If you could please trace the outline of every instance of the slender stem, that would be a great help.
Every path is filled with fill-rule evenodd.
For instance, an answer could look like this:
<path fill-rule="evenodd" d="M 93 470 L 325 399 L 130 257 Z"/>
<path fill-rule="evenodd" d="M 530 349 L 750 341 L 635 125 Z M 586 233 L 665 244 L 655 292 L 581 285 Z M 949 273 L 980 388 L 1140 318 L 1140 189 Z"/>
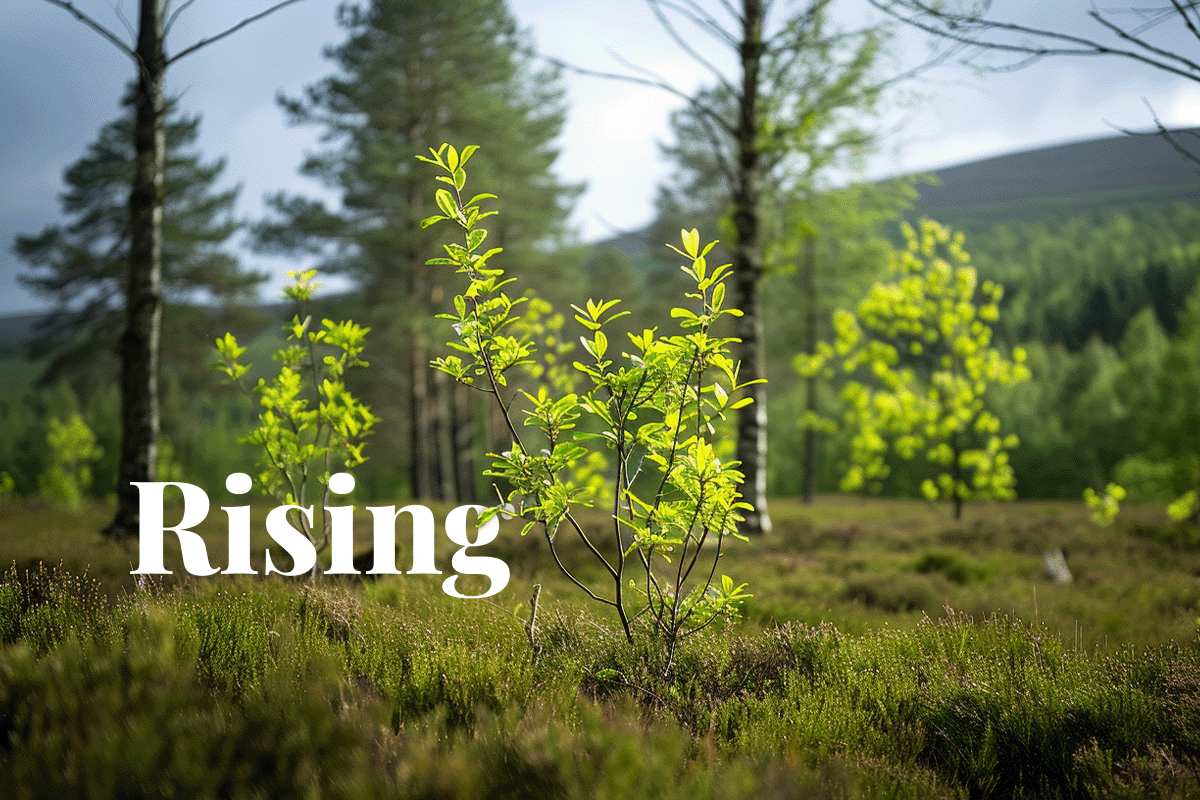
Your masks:
<path fill-rule="evenodd" d="M 228 36 L 245 26 L 299 0 L 284 0 L 259 13 L 249 17 L 220 33 L 213 36 L 202 39 L 173 56 L 167 61 L 168 65 L 204 47 Z"/>

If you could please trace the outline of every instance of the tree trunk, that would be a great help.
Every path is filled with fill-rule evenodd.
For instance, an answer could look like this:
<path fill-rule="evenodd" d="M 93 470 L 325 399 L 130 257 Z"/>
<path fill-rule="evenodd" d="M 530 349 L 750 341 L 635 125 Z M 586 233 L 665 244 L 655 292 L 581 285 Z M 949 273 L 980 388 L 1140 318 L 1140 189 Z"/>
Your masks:
<path fill-rule="evenodd" d="M 763 268 L 759 242 L 761 171 L 758 137 L 759 117 L 758 100 L 760 67 L 763 53 L 763 0 L 743 0 L 743 31 L 739 49 L 742 77 L 738 119 L 736 127 L 737 155 L 736 173 L 732 195 L 732 216 L 736 233 L 733 260 L 735 304 L 743 313 L 737 325 L 737 334 L 741 340 L 736 354 L 741 363 L 739 382 L 755 381 L 764 377 L 763 333 L 759 289 Z M 753 508 L 745 513 L 744 529 L 748 533 L 768 533 L 771 528 L 766 499 L 767 413 L 765 384 L 758 383 L 747 388 L 754 402 L 738 412 L 736 455 L 745 478 L 742 490 L 745 499 Z"/>
<path fill-rule="evenodd" d="M 958 434 L 956 433 L 951 436 L 951 442 L 953 458 L 952 476 L 953 480 L 952 498 L 954 510 L 954 519 L 957 521 L 961 520 L 963 508 L 963 498 L 960 489 L 960 484 L 962 480 L 962 474 L 960 460 L 960 448 Z"/>
<path fill-rule="evenodd" d="M 157 448 L 159 429 L 158 362 L 162 302 L 161 293 L 163 179 L 165 145 L 163 88 L 166 68 L 161 0 L 141 0 L 137 49 L 139 68 L 134 131 L 135 171 L 129 202 L 130 245 L 128 282 L 126 292 L 126 327 L 119 344 L 122 436 L 117 490 L 118 502 L 115 517 L 104 533 L 116 539 L 136 535 L 139 529 L 139 493 L 133 482 L 153 481 L 156 477 Z"/>
<path fill-rule="evenodd" d="M 805 504 L 813 503 L 817 489 L 818 453 L 818 435 L 813 423 L 819 413 L 817 378 L 815 375 L 806 379 L 806 409 L 809 414 L 810 424 L 805 431 L 803 450 L 804 475 L 803 500 Z M 818 335 L 818 310 L 819 304 L 815 257 L 816 240 L 814 235 L 806 240 L 801 268 L 802 287 L 806 297 L 804 343 L 804 352 L 811 354 L 816 352 Z"/>

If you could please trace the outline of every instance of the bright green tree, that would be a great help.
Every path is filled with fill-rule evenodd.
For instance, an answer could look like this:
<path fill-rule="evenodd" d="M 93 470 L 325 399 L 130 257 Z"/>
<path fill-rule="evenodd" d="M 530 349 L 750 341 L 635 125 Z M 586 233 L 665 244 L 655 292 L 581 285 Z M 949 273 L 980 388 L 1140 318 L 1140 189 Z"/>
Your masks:
<path fill-rule="evenodd" d="M 39 492 L 46 499 L 60 503 L 71 509 L 77 509 L 85 492 L 90 488 L 92 481 L 91 464 L 103 455 L 103 450 L 97 445 L 94 433 L 79 414 L 75 412 L 64 422 L 55 416 L 49 419 L 46 442 L 50 450 L 50 466 L 38 477 Z"/>
<path fill-rule="evenodd" d="M 258 448 L 260 472 L 257 481 L 263 493 L 284 504 L 310 508 L 315 495 L 319 499 L 316 512 L 308 515 L 291 511 L 298 523 L 294 527 L 305 535 L 319 555 L 330 543 L 332 521 L 329 512 L 331 471 L 359 467 L 366 459 L 361 450 L 377 419 L 345 385 L 346 370 L 369 365 L 360 358 L 368 330 L 350 321 L 322 320 L 318 327 L 307 307 L 319 284 L 313 283 L 314 271 L 288 273 L 294 280 L 284 293 L 297 306 L 292 321 L 283 328 L 288 342 L 273 355 L 280 368 L 270 380 L 261 377 L 252 389 L 242 382 L 251 365 L 240 360 L 246 350 L 230 332 L 215 341 L 218 359 L 214 366 L 247 395 L 256 395 L 260 410 L 255 428 L 241 442 Z M 334 553 L 334 569 L 340 572 L 353 571 L 348 563 L 353 553 Z M 314 576 L 321 572 L 319 560 L 310 567 Z M 353 481 L 339 492 L 343 494 L 353 488 Z"/>
<path fill-rule="evenodd" d="M 281 192 L 268 200 L 275 215 L 256 227 L 257 243 L 266 250 L 319 255 L 323 271 L 343 274 L 354 280 L 369 303 L 376 352 L 396 366 L 375 373 L 375 384 L 363 387 L 389 428 L 406 444 L 409 489 L 415 497 L 471 501 L 477 472 L 469 458 L 476 448 L 477 396 L 429 369 L 433 313 L 446 310 L 451 292 L 445 275 L 424 265 L 437 240 L 416 223 L 434 211 L 426 191 L 427 177 L 413 158 L 431 142 L 467 138 L 490 143 L 474 162 L 480 179 L 510 199 L 512 211 L 496 226 L 492 236 L 525 264 L 547 268 L 545 284 L 555 284 L 548 247 L 563 235 L 570 202 L 577 190 L 556 180 L 549 171 L 558 154 L 553 144 L 564 121 L 563 92 L 555 69 L 536 68 L 527 54 L 528 43 L 502 0 L 376 0 L 341 4 L 337 17 L 348 38 L 328 51 L 337 72 L 308 88 L 302 98 L 280 98 L 291 123 L 322 126 L 329 148 L 309 156 L 300 171 L 340 194 L 340 207 Z"/>
<path fill-rule="evenodd" d="M 842 490 L 877 489 L 890 473 L 889 458 L 909 460 L 922 456 L 935 472 L 921 483 L 921 491 L 930 501 L 945 497 L 953 503 L 955 519 L 961 518 L 963 503 L 969 499 L 1008 499 L 1013 497 L 1014 476 L 1006 452 L 1017 445 L 1016 435 L 1001 436 L 999 418 L 986 406 L 988 386 L 1012 384 L 1029 378 L 1023 349 L 1015 348 L 1010 361 L 992 342 L 992 325 L 998 321 L 1002 288 L 987 280 L 980 284 L 963 247 L 963 238 L 926 219 L 918 231 L 903 225 L 907 248 L 892 253 L 889 260 L 890 281 L 876 283 L 854 310 L 835 313 L 836 345 L 823 344 L 799 365 L 805 374 L 823 369 L 827 363 L 839 358 L 844 369 L 854 377 L 843 392 L 846 421 L 853 427 L 852 462 L 842 481 Z"/>

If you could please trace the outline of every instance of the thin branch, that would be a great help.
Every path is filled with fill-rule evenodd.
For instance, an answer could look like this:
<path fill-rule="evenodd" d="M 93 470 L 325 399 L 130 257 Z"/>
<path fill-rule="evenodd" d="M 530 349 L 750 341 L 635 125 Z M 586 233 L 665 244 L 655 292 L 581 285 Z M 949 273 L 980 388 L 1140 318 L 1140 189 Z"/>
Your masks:
<path fill-rule="evenodd" d="M 122 10 L 122 5 L 119 1 L 115 5 L 110 6 L 129 34 L 132 40 L 136 41 L 137 35 L 132 25 Z"/>
<path fill-rule="evenodd" d="M 907 15 L 898 12 L 885 0 L 867 0 L 872 6 L 917 29 L 964 45 L 995 51 L 1027 54 L 1039 57 L 1048 56 L 1080 56 L 1119 55 L 1147 64 L 1161 70 L 1195 81 L 1200 81 L 1200 75 L 1159 59 L 1131 50 L 1105 45 L 1082 37 L 1015 24 L 985 20 L 973 17 L 946 14 L 914 0 L 905 0 L 903 7 L 916 9 L 916 13 Z M 968 34 L 955 33 L 952 29 L 961 27 L 967 29 L 1004 31 L 1037 37 L 1050 42 L 1062 42 L 1063 46 L 1022 44 L 1015 44 L 975 38 Z M 923 21 L 918 14 L 923 14 L 944 23 L 947 27 Z"/>
<path fill-rule="evenodd" d="M 549 546 L 550 551 L 561 572 L 592 599 L 607 605 L 618 607 L 614 601 L 598 596 L 588 587 L 577 579 L 566 567 L 561 560 L 554 545 L 553 538 L 550 534 L 548 529 L 543 522 L 544 534 Z"/>
<path fill-rule="evenodd" d="M 53 5 L 60 7 L 71 13 L 78 19 L 115 45 L 120 50 L 136 62 L 140 63 L 136 52 L 116 35 L 104 26 L 86 14 L 77 9 L 70 0 L 45 0 Z"/>
<path fill-rule="evenodd" d="M 1160 136 L 1183 157 L 1200 167 L 1200 155 L 1188 149 L 1175 138 L 1175 133 L 1186 133 L 1196 138 L 1200 138 L 1195 131 L 1171 131 L 1165 127 L 1151 105 L 1146 98 L 1142 98 L 1154 121 L 1157 130 L 1148 132 L 1131 130 L 1117 126 L 1113 126 L 1118 130 L 1126 135 L 1149 136 Z"/>
<path fill-rule="evenodd" d="M 1186 26 L 1196 39 L 1200 39 L 1200 32 L 1191 18 L 1188 14 L 1186 8 L 1182 6 L 1179 0 L 1171 0 L 1172 4 L 1183 19 Z M 1194 8 L 1194 4 L 1190 4 L 1188 8 Z"/>
<path fill-rule="evenodd" d="M 719 79 L 724 79 L 724 75 L 699 54 L 684 38 L 666 16 L 662 9 L 664 7 L 671 9 L 729 47 L 736 48 L 738 43 L 736 38 L 713 19 L 666 0 L 645 0 L 664 29 L 673 40 L 699 63 L 703 64 L 717 75 Z"/>
<path fill-rule="evenodd" d="M 599 560 L 614 580 L 619 580 L 617 570 L 613 568 L 606 558 L 599 551 L 587 536 L 575 518 L 568 511 L 564 516 L 596 559 Z"/>
<path fill-rule="evenodd" d="M 243 27 L 264 17 L 284 7 L 300 1 L 298 0 L 282 0 L 282 1 L 259 13 L 249 17 L 220 33 L 201 40 L 181 51 L 167 60 L 168 65 L 204 47 L 230 35 Z M 53 3 L 59 0 L 48 0 Z"/>
<path fill-rule="evenodd" d="M 174 23 L 181 13 L 194 3 L 196 0 L 185 0 L 176 10 L 171 13 L 166 22 L 164 28 L 164 38 L 168 35 Z"/>
<path fill-rule="evenodd" d="M 1099 12 L 1089 10 L 1088 14 L 1100 24 L 1111 31 L 1119 38 L 1129 42 L 1161 57 L 1177 61 L 1194 71 L 1200 72 L 1200 65 L 1195 62 L 1176 53 L 1154 46 L 1142 39 L 1127 32 L 1119 26 L 1103 17 Z"/>
<path fill-rule="evenodd" d="M 630 75 L 608 72 L 581 67 L 551 56 L 525 49 L 524 54 L 540 59 L 555 67 L 584 76 L 615 80 L 660 89 L 684 100 L 700 113 L 707 115 L 722 126 L 728 128 L 732 134 L 733 128 L 714 110 L 699 102 L 691 96 L 663 80 L 646 78 Z"/>

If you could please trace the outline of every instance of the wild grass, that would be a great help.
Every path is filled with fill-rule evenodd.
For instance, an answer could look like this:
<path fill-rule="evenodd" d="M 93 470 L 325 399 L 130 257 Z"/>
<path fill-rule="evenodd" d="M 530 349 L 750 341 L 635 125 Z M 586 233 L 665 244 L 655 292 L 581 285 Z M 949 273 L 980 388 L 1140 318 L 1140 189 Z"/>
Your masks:
<path fill-rule="evenodd" d="M 690 637 L 669 664 L 650 637 L 631 649 L 610 619 L 576 599 L 546 568 L 536 541 L 512 536 L 488 552 L 508 558 L 515 578 L 494 603 L 455 600 L 440 594 L 440 576 L 400 577 L 383 581 L 215 578 L 133 582 L 119 548 L 89 544 L 91 515 L 55 516 L 35 507 L 6 505 L 0 526 L 3 552 L 24 565 L 60 553 L 64 567 L 12 567 L 0 582 L 0 777 L 14 797 L 789 797 L 1008 798 L 1193 797 L 1200 791 L 1200 648 L 1196 636 L 1196 552 L 1183 534 L 1145 512 L 1115 529 L 1097 529 L 1071 507 L 1045 504 L 979 509 L 959 526 L 922 504 L 827 500 L 813 508 L 777 503 L 777 533 L 730 552 L 724 571 L 752 584 L 747 623 Z M 1041 551 L 1062 546 L 1078 581 L 1060 588 L 1038 578 Z M 533 646 L 526 637 L 524 602 L 534 580 L 546 586 Z M 5 529 L 43 520 L 59 535 L 51 541 Z M 218 526 L 205 532 L 216 544 L 225 534 Z M 1123 615 L 1106 635 L 1105 618 Z"/>

